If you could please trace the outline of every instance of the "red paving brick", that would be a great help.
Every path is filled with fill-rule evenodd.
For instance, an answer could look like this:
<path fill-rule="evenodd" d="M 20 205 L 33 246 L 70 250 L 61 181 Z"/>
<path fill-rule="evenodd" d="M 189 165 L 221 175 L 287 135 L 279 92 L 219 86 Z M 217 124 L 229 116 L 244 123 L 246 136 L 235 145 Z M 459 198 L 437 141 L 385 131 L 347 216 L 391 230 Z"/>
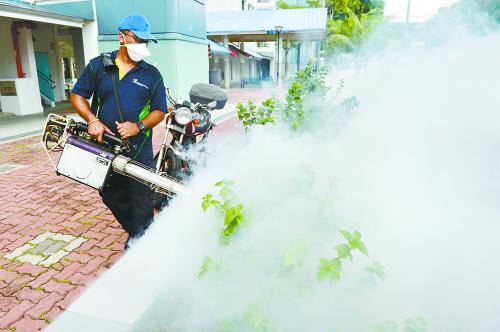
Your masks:
<path fill-rule="evenodd" d="M 36 289 L 38 288 L 50 280 L 54 275 L 58 273 L 58 271 L 50 269 L 48 269 L 48 270 L 39 275 L 36 279 L 29 283 L 28 286 L 34 289 Z"/>
<path fill-rule="evenodd" d="M 39 319 L 41 315 L 50 311 L 54 306 L 57 302 L 61 301 L 64 297 L 64 296 L 56 292 L 52 293 L 40 300 L 38 304 L 30 306 L 32 307 L 27 311 L 26 312 L 26 316 L 28 316 L 34 319 Z M 26 301 L 30 303 L 32 302 Z"/>
<path fill-rule="evenodd" d="M 48 323 L 44 320 L 36 319 L 32 319 L 28 317 L 23 317 L 23 318 L 10 326 L 14 327 L 16 332 L 18 331 L 23 332 L 41 331 L 47 324 Z"/>
<path fill-rule="evenodd" d="M 14 294 L 18 300 L 22 301 L 24 300 L 28 300 L 35 304 L 37 303 L 43 298 L 49 295 L 49 294 L 41 290 L 35 290 L 28 287 L 24 287 L 16 293 Z"/>
<path fill-rule="evenodd" d="M 18 273 L 25 275 L 30 275 L 34 277 L 38 277 L 39 275 L 47 270 L 47 268 L 40 266 L 28 264 L 24 264 L 14 270 Z"/>
<path fill-rule="evenodd" d="M 57 176 L 41 147 L 31 147 L 40 141 L 38 136 L 8 143 L 0 144 L 0 165 L 4 163 L 26 165 L 30 166 L 0 175 L 0 330 L 8 328 L 20 331 L 39 331 L 52 321 L 79 296 L 85 287 L 119 259 L 123 255 L 124 243 L 128 237 L 107 208 L 102 203 L 97 191 L 61 176 Z M 46 231 L 59 232 L 75 236 L 85 236 L 88 240 L 60 261 L 48 268 L 32 265 L 28 263 L 12 262 L 2 257 L 6 254 Z M 230 100 L 236 102 L 256 93 L 251 88 L 244 91 L 234 91 L 230 93 Z M 154 146 L 158 147 L 164 128 L 160 126 L 154 133 Z M 231 125 L 218 126 L 213 134 L 218 134 L 224 126 L 229 127 L 233 125 L 234 121 L 227 121 Z M 253 99 L 257 101 L 267 98 L 266 92 L 259 90 L 261 96 Z"/>
<path fill-rule="evenodd" d="M 9 285 L 4 288 L 0 289 L 0 294 L 7 297 L 11 296 L 26 286 L 28 282 L 32 281 L 35 278 L 29 275 L 22 275 L 21 277 L 16 279 L 9 284 Z"/>
<path fill-rule="evenodd" d="M 31 302 L 27 300 L 25 300 L 16 305 L 11 309 L 2 317 L 0 319 L 0 328 L 6 328 L 13 324 L 14 323 L 18 322 L 28 310 L 32 309 L 35 305 Z"/>
<path fill-rule="evenodd" d="M 55 307 L 54 307 L 48 312 L 44 315 L 48 322 L 51 322 L 55 320 L 63 311 L 64 310 L 57 306 Z"/>
<path fill-rule="evenodd" d="M 75 288 L 75 286 L 70 284 L 69 282 L 61 282 L 60 280 L 52 279 L 40 287 L 46 292 L 49 293 L 57 293 L 63 296 L 67 294 Z"/>

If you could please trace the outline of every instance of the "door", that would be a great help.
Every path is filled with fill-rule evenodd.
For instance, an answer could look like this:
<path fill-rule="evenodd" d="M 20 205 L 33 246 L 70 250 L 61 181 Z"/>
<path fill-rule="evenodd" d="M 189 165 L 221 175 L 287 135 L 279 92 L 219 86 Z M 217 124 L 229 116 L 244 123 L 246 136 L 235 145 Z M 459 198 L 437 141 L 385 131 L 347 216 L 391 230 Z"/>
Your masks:
<path fill-rule="evenodd" d="M 268 59 L 262 59 L 261 64 L 261 69 L 262 77 L 268 79 L 270 78 L 270 60 Z"/>
<path fill-rule="evenodd" d="M 49 57 L 48 52 L 35 52 L 35 58 L 38 76 L 40 92 L 42 95 L 51 101 L 55 101 L 53 89 L 54 88 L 54 84 L 51 73 Z"/>

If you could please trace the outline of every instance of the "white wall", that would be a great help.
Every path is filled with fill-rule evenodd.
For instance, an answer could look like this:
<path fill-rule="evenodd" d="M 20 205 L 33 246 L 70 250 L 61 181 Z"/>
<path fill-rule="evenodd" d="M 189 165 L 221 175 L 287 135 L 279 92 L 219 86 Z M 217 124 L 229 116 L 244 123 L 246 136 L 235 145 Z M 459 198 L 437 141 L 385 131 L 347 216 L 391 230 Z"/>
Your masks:
<path fill-rule="evenodd" d="M 97 19 L 93 21 L 89 21 L 85 23 L 82 29 L 82 34 L 84 53 L 85 61 L 86 65 L 93 58 L 99 55 L 98 34 L 98 24 Z M 92 0 L 93 11 L 94 17 L 97 17 L 96 10 L 95 0 Z"/>

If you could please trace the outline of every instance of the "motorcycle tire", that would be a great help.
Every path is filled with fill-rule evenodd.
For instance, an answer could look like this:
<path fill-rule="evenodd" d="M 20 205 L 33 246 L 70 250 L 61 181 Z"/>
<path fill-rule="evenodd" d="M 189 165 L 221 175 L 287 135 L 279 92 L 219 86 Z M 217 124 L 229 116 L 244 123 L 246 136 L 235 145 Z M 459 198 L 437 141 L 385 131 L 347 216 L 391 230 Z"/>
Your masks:
<path fill-rule="evenodd" d="M 178 156 L 176 156 L 172 149 L 168 149 L 165 155 L 165 159 L 162 164 L 161 162 L 160 169 L 161 172 L 166 172 L 168 175 L 180 180 L 182 162 Z M 161 193 L 155 192 L 153 194 L 153 204 L 155 209 L 161 209 L 168 205 L 168 203 L 171 197 L 167 195 Z M 159 155 L 157 154 L 154 158 L 154 162 L 156 166 Z"/>

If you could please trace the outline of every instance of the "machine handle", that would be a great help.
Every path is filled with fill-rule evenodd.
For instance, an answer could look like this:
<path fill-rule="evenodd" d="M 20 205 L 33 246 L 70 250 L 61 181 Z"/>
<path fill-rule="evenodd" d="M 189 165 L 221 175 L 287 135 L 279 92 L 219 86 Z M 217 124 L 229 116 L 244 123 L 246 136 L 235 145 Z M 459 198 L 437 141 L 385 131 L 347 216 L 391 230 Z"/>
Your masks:
<path fill-rule="evenodd" d="M 110 134 L 108 133 L 104 133 L 103 136 L 103 140 L 107 142 L 108 143 L 116 145 L 123 146 L 124 142 L 118 137 Z M 88 132 L 88 125 L 84 123 L 80 122 L 77 122 L 76 125 L 77 130 L 81 131 Z"/>

